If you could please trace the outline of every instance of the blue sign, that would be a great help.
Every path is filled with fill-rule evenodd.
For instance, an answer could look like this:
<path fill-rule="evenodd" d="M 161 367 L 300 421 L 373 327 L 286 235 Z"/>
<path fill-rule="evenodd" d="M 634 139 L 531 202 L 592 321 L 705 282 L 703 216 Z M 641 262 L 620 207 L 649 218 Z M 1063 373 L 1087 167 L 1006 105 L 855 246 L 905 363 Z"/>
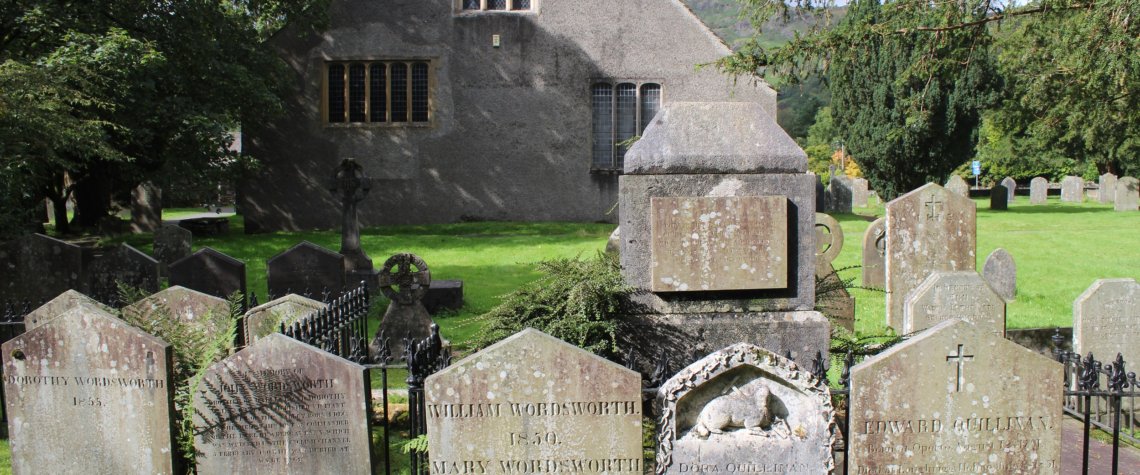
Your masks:
<path fill-rule="evenodd" d="M 972 161 L 972 171 L 974 176 L 979 176 L 981 173 L 981 166 L 980 161 Z"/>

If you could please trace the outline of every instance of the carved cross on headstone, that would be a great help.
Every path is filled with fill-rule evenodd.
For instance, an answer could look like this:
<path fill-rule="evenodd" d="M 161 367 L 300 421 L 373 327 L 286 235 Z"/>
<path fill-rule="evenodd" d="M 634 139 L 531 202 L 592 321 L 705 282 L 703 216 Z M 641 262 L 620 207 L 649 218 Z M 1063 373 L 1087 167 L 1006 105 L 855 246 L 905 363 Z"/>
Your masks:
<path fill-rule="evenodd" d="M 964 382 L 964 374 L 963 376 L 965 362 L 974 360 L 974 355 L 966 355 L 963 350 L 965 345 L 958 343 L 956 352 L 947 356 L 945 361 L 956 363 L 957 370 L 956 385 L 956 392 L 961 392 L 961 389 Z"/>
<path fill-rule="evenodd" d="M 929 220 L 937 220 L 941 221 L 943 216 L 943 201 L 939 199 L 935 196 L 931 196 L 928 201 L 924 202 L 926 213 L 926 218 Z"/>
<path fill-rule="evenodd" d="M 342 242 L 340 253 L 345 256 L 346 271 L 367 271 L 373 268 L 372 261 L 361 248 L 360 239 L 360 226 L 357 217 L 357 204 L 366 197 L 371 188 L 371 178 L 364 173 L 363 167 L 352 158 L 345 158 L 337 168 L 334 174 L 330 191 L 338 193 L 342 206 Z"/>

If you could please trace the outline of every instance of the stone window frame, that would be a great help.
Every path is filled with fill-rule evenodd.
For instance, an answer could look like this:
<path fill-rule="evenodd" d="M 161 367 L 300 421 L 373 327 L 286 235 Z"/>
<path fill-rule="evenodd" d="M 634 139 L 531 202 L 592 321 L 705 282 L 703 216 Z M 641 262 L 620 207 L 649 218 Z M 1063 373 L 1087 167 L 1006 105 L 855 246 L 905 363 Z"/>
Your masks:
<path fill-rule="evenodd" d="M 454 6 L 454 10 L 456 14 L 472 14 L 501 13 L 518 14 L 537 13 L 541 0 L 497 0 L 457 0 L 453 0 Z M 501 1 L 505 8 L 497 8 L 495 4 Z M 479 4 L 477 8 L 472 5 L 475 3 Z"/>
<path fill-rule="evenodd" d="M 328 60 L 323 63 L 321 69 L 321 121 L 324 126 L 341 128 L 372 127 L 411 128 L 435 126 L 435 97 L 438 59 L 419 57 L 413 58 L 391 58 L 379 57 L 372 58 Z M 392 67 L 398 64 L 406 66 L 404 102 L 407 116 L 405 121 L 392 121 L 393 92 L 392 87 Z M 341 99 L 343 110 L 343 120 L 337 121 L 332 119 L 330 112 L 332 105 L 330 78 L 332 69 L 339 66 L 343 68 L 343 91 Z M 364 68 L 362 100 L 363 104 L 363 120 L 353 120 L 353 109 L 351 105 L 353 94 L 351 68 L 358 65 Z M 373 66 L 384 65 L 384 94 L 382 102 L 385 108 L 383 119 L 374 118 L 373 108 L 380 99 L 373 94 Z M 415 69 L 420 65 L 426 65 L 426 82 L 419 82 L 414 80 Z M 419 86 L 426 86 L 426 98 L 416 96 L 413 92 Z M 419 120 L 413 120 L 418 113 L 426 114 L 426 118 Z M 426 101 L 422 109 L 416 106 Z"/>
<path fill-rule="evenodd" d="M 651 117 L 645 117 L 644 110 L 646 104 L 643 95 L 648 86 L 656 86 L 657 96 L 656 111 L 660 111 L 665 99 L 665 80 L 655 78 L 633 79 L 596 78 L 590 81 L 589 91 L 590 123 L 590 155 L 591 173 L 619 173 L 623 171 L 625 150 L 621 150 L 617 144 L 626 139 L 619 140 L 618 106 L 619 106 L 618 88 L 624 85 L 633 85 L 635 93 L 634 100 L 634 136 L 642 136 Z M 610 158 L 607 164 L 603 163 L 596 155 L 597 120 L 598 115 L 595 110 L 595 88 L 607 85 L 610 89 L 610 115 L 609 119 L 610 139 Z"/>

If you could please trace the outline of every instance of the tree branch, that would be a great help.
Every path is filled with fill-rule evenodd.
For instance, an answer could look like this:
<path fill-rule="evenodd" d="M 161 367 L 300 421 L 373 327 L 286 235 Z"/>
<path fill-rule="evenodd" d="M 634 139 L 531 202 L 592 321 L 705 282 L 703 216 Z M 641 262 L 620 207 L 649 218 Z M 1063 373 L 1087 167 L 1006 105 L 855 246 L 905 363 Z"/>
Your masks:
<path fill-rule="evenodd" d="M 982 19 L 974 21 L 934 27 L 921 26 L 909 28 L 901 28 L 894 31 L 894 33 L 901 34 L 906 34 L 918 32 L 943 32 L 964 29 L 979 26 L 993 22 L 999 22 L 1006 19 L 1021 16 L 1051 12 L 1084 9 L 1095 6 L 1095 2 L 1089 3 L 1077 4 L 1059 8 L 1054 8 L 1045 6 L 1041 6 L 988 16 Z"/>

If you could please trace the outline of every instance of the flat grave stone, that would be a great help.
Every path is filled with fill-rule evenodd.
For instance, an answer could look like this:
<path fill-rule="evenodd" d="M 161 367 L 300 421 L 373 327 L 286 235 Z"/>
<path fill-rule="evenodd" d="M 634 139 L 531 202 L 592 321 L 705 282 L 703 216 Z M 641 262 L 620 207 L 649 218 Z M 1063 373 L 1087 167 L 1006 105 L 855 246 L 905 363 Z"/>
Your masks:
<path fill-rule="evenodd" d="M 987 258 L 983 267 L 983 276 L 990 285 L 1007 303 L 1015 300 L 1017 291 L 1017 273 L 1016 264 L 1012 256 L 1004 248 L 996 248 Z"/>
<path fill-rule="evenodd" d="M 93 260 L 85 270 L 86 290 L 90 295 L 108 305 L 120 305 L 119 285 L 122 284 L 137 290 L 153 293 L 159 291 L 159 262 L 153 258 L 127 244 L 123 243 Z"/>
<path fill-rule="evenodd" d="M 198 392 L 194 394 L 195 447 L 198 452 L 197 469 L 199 474 L 282 473 L 371 474 L 369 381 L 363 366 L 279 334 L 271 334 L 207 369 Z"/>
<path fill-rule="evenodd" d="M 886 224 L 885 218 L 879 218 L 870 224 L 864 234 L 862 245 L 862 286 L 872 288 L 885 288 L 885 282 Z"/>
<path fill-rule="evenodd" d="M 1108 173 L 1099 176 L 1098 185 L 1098 199 L 1100 203 L 1112 203 L 1115 201 L 1116 187 L 1118 177 L 1114 174 Z"/>
<path fill-rule="evenodd" d="M 1016 195 L 1016 191 L 1018 188 L 1017 182 L 1011 177 L 1007 177 L 1001 180 L 1000 184 L 1006 188 L 1007 196 L 1007 203 L 1014 203 Z"/>
<path fill-rule="evenodd" d="M 757 346 L 740 343 L 713 353 L 687 367 L 665 382 L 658 391 L 657 400 L 661 415 L 659 423 L 657 447 L 657 474 L 700 473 L 832 473 L 835 467 L 832 452 L 837 436 L 835 417 L 827 384 L 783 357 Z"/>
<path fill-rule="evenodd" d="M 464 306 L 464 282 L 461 280 L 433 280 L 430 285 L 421 302 L 429 314 L 436 314 L 445 311 L 458 311 Z"/>
<path fill-rule="evenodd" d="M 1126 176 L 1117 180 L 1115 188 L 1115 202 L 1114 209 L 1117 211 L 1137 211 L 1140 207 L 1140 181 L 1133 177 Z"/>
<path fill-rule="evenodd" d="M 168 474 L 178 472 L 173 459 L 173 394 L 169 378 L 171 370 L 171 347 L 162 340 L 129 325 L 109 313 L 82 305 L 2 344 L 5 405 L 12 453 L 11 466 L 14 473 L 129 473 Z"/>
<path fill-rule="evenodd" d="M 976 211 L 974 201 L 931 183 L 891 201 L 886 207 L 887 251 L 885 260 L 886 270 L 886 324 L 898 331 L 902 326 L 905 300 L 912 290 L 922 283 L 931 272 L 939 271 L 975 270 Z"/>
<path fill-rule="evenodd" d="M 1062 181 L 1061 201 L 1067 203 L 1082 203 L 1084 196 L 1084 182 L 1082 178 L 1074 176 L 1065 176 Z"/>
<path fill-rule="evenodd" d="M 970 185 L 961 176 L 955 175 L 951 175 L 946 184 L 945 187 L 948 191 L 952 192 L 964 197 L 969 197 Z"/>
<path fill-rule="evenodd" d="M 122 310 L 124 317 L 132 321 L 142 321 L 154 318 L 168 317 L 194 324 L 206 334 L 212 336 L 225 329 L 231 320 L 229 301 L 180 286 L 172 286 L 125 307 Z"/>
<path fill-rule="evenodd" d="M 958 319 L 943 322 L 853 367 L 851 374 L 849 470 L 853 473 L 877 474 L 898 473 L 957 473 L 1060 474 L 1063 379 L 1062 364 Z"/>
<path fill-rule="evenodd" d="M 1005 186 L 1001 185 L 996 185 L 991 188 L 990 197 L 990 210 L 1008 210 L 1009 194 Z"/>
<path fill-rule="evenodd" d="M 902 332 L 908 334 L 920 331 L 951 319 L 960 319 L 974 325 L 981 330 L 1000 336 L 1005 336 L 1006 312 L 1005 301 L 989 285 L 984 278 L 973 271 L 935 271 L 918 287 L 912 291 L 906 302 Z"/>
<path fill-rule="evenodd" d="M 248 310 L 245 314 L 243 321 L 244 327 L 243 331 L 245 344 L 250 344 L 270 334 L 278 332 L 282 325 L 288 326 L 301 319 L 316 312 L 327 308 L 326 303 L 295 294 L 288 294 Z"/>
<path fill-rule="evenodd" d="M 432 444 L 428 462 L 433 474 L 483 473 L 488 474 L 552 472 L 557 470 L 593 473 L 622 473 L 641 475 L 644 471 L 642 452 L 642 399 L 640 374 L 536 330 L 527 329 L 466 358 L 428 377 L 425 382 L 428 438 Z"/>
<path fill-rule="evenodd" d="M 164 225 L 155 230 L 153 240 L 153 250 L 154 258 L 160 262 L 161 270 L 166 276 L 168 266 L 173 263 L 191 254 L 192 250 L 193 235 L 190 231 L 179 226 L 169 225 Z"/>
<path fill-rule="evenodd" d="M 266 266 L 268 291 L 271 298 L 275 298 L 289 294 L 295 294 L 326 302 L 333 300 L 346 291 L 345 258 L 341 254 L 321 247 L 306 240 L 269 259 Z"/>
<path fill-rule="evenodd" d="M 1073 341 L 1074 349 L 1083 356 L 1091 352 L 1098 360 L 1111 361 L 1119 352 L 1127 363 L 1140 362 L 1140 348 L 1137 344 L 1140 339 L 1140 283 L 1131 278 L 1102 279 L 1095 282 L 1075 300 L 1073 308 Z"/>
<path fill-rule="evenodd" d="M 24 319 L 25 331 L 30 331 L 63 314 L 73 309 L 83 307 L 111 313 L 112 309 L 97 301 L 75 290 L 69 289 L 26 315 Z"/>
<path fill-rule="evenodd" d="M 205 247 L 191 255 L 169 265 L 170 279 L 170 286 L 180 286 L 225 299 L 237 292 L 246 296 L 245 263 L 211 248 Z"/>
<path fill-rule="evenodd" d="M 1030 183 L 1030 203 L 1035 205 L 1040 204 L 1044 204 L 1047 202 L 1048 188 L 1049 185 L 1048 180 L 1042 177 L 1034 177 Z"/>
<path fill-rule="evenodd" d="M 11 301 L 25 301 L 37 304 L 53 298 L 69 289 L 81 288 L 83 263 L 82 250 L 77 246 L 40 234 L 31 234 L 7 242 L 0 246 L 0 299 Z"/>

